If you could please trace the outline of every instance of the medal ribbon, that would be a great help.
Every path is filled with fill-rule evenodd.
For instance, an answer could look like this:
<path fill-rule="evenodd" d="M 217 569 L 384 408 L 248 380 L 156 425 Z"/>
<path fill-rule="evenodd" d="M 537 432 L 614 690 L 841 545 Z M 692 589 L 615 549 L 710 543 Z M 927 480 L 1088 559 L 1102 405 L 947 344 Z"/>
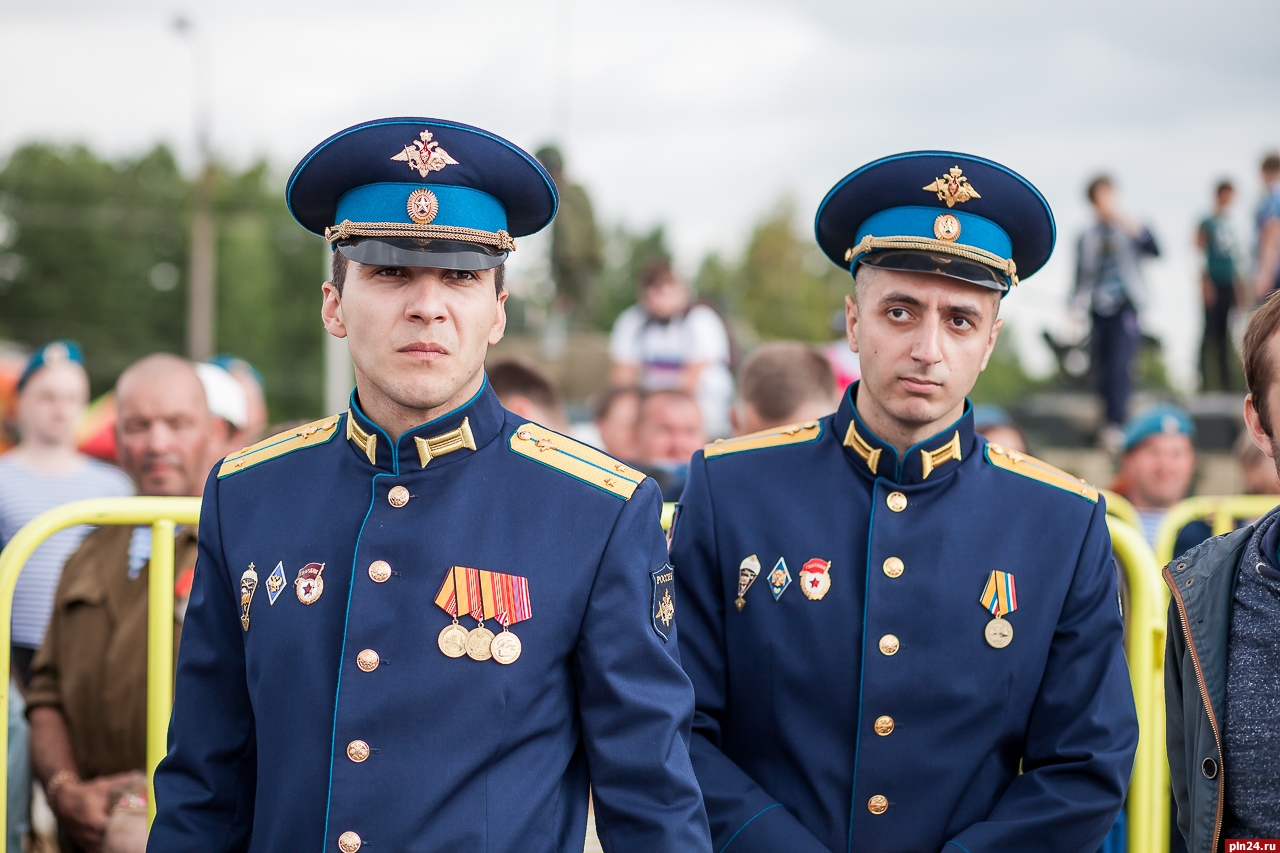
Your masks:
<path fill-rule="evenodd" d="M 995 616 L 999 618 L 1017 609 L 1016 591 L 1013 573 L 993 570 L 990 574 L 987 584 L 980 598 L 980 603 Z"/>
<path fill-rule="evenodd" d="M 468 613 L 478 621 L 497 617 L 506 627 L 531 618 L 531 608 L 527 578 L 455 565 L 447 575 L 435 599 L 435 604 L 451 616 Z"/>

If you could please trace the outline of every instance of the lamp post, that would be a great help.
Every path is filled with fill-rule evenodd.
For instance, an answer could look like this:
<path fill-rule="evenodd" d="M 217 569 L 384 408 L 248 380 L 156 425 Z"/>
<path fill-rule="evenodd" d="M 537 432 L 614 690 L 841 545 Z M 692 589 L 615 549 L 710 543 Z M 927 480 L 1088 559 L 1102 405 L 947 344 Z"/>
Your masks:
<path fill-rule="evenodd" d="M 216 305 L 215 295 L 216 231 L 212 208 L 213 194 L 213 170 L 210 136 L 210 70 L 207 45 L 192 21 L 184 16 L 177 16 L 172 23 L 176 33 L 191 45 L 193 96 L 194 132 L 200 164 L 200 172 L 194 187 L 191 227 L 190 264 L 188 284 L 187 348 L 189 357 L 198 361 L 206 360 L 214 354 Z"/>

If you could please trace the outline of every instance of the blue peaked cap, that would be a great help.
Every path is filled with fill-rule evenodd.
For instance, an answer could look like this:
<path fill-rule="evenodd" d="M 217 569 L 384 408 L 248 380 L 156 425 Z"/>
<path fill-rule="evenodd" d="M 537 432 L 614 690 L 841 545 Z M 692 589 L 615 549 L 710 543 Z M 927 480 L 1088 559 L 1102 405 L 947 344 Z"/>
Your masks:
<path fill-rule="evenodd" d="M 459 269 L 485 269 L 499 265 L 515 247 L 514 239 L 541 231 L 554 217 L 559 200 L 553 180 L 535 158 L 503 138 L 468 125 L 431 118 L 401 117 L 364 122 L 335 134 L 310 151 L 295 168 L 286 186 L 286 201 L 293 216 L 306 230 L 325 236 L 336 249 L 352 259 L 364 263 L 434 266 Z"/>
<path fill-rule="evenodd" d="M 854 273 L 859 263 L 893 269 L 941 274 L 1005 292 L 1041 268 L 1051 254 L 1057 235 L 1051 209 L 1041 193 L 1025 178 L 995 162 L 961 153 L 919 150 L 882 158 L 859 168 L 840 181 L 821 202 L 815 220 L 816 241 L 830 260 Z"/>

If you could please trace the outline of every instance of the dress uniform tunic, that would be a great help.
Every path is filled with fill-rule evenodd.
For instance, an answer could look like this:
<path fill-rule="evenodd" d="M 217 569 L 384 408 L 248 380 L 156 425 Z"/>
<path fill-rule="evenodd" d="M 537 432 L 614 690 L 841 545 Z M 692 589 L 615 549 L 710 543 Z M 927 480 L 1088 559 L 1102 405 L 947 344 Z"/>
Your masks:
<path fill-rule="evenodd" d="M 150 851 L 328 851 L 380 853 L 479 851 L 530 853 L 582 850 L 590 782 L 602 843 L 611 851 L 699 851 L 708 849 L 706 819 L 687 750 L 693 707 L 692 686 L 679 665 L 672 614 L 652 608 L 655 592 L 670 586 L 657 486 L 626 466 L 505 412 L 487 383 L 467 406 L 392 440 L 352 402 L 350 411 L 276 437 L 229 458 L 208 481 L 202 509 L 198 562 L 179 660 L 169 753 L 155 777 L 158 814 L 149 842 Z M 436 638 L 452 618 L 434 600 L 455 565 L 526 577 L 531 617 L 511 626 L 524 651 L 511 665 L 443 655 Z M 252 565 L 261 580 L 242 608 L 241 575 Z M 288 583 L 268 582 L 278 563 Z"/>
<path fill-rule="evenodd" d="M 715 850 L 736 853 L 851 851 L 1030 851 L 1093 851 L 1114 821 L 1127 785 L 1137 734 L 1104 506 L 1092 489 L 1036 460 L 1001 450 L 973 432 L 971 414 L 901 456 L 858 420 L 854 385 L 834 415 L 813 422 L 711 445 L 694 457 L 671 548 L 681 612 L 681 656 L 698 695 L 691 755 L 707 806 Z M 1016 577 L 1016 610 L 1003 616 L 1013 640 L 1000 649 L 983 639 L 992 615 L 979 601 L 994 569 Z M 759 577 L 740 595 L 740 567 L 751 558 Z"/>

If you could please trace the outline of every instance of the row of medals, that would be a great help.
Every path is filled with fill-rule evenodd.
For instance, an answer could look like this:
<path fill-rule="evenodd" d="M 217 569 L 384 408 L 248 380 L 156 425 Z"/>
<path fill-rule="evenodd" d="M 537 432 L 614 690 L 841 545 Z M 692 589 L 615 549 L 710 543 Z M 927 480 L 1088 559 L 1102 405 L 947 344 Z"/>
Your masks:
<path fill-rule="evenodd" d="M 483 661 L 491 658 L 500 664 L 509 665 L 519 658 L 523 646 L 517 636 L 504 626 L 502 632 L 496 635 L 481 623 L 469 632 L 456 619 L 442 630 L 438 637 L 438 645 L 443 654 L 451 658 L 458 658 L 466 655 L 474 660 Z"/>

